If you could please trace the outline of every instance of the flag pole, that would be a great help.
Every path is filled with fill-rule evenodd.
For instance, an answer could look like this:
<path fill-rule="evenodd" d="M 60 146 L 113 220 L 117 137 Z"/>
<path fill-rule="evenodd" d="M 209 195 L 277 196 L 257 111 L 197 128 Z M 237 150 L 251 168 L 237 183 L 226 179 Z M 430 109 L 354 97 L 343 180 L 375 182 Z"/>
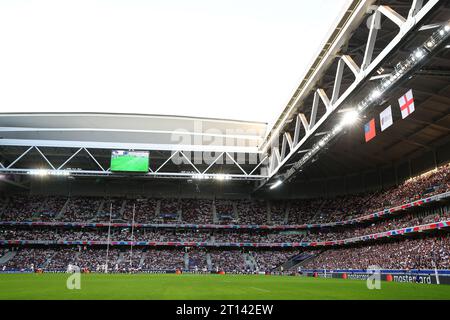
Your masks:
<path fill-rule="evenodd" d="M 132 258 L 133 250 L 134 232 L 135 214 L 135 204 L 133 204 L 133 211 L 132 220 L 131 237 L 130 255 L 130 272 L 132 268 Z"/>
<path fill-rule="evenodd" d="M 110 204 L 110 209 L 109 222 L 108 229 L 107 244 L 106 261 L 105 269 L 105 273 L 108 273 L 108 269 L 109 255 L 110 235 L 111 228 L 112 212 L 112 201 Z"/>
<path fill-rule="evenodd" d="M 434 268 L 436 280 L 436 282 L 439 286 L 440 284 L 439 274 L 438 272 L 436 263 L 435 263 L 433 259 L 432 263 Z"/>

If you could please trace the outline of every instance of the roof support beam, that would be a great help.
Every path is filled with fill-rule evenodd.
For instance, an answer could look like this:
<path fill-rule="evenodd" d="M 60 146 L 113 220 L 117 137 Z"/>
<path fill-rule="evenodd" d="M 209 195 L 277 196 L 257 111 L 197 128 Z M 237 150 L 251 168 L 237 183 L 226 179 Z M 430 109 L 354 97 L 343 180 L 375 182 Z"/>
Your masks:
<path fill-rule="evenodd" d="M 294 135 L 294 147 L 287 156 L 282 159 L 278 165 L 274 168 L 275 152 L 279 152 L 278 148 L 271 148 L 272 158 L 270 169 L 270 178 L 276 176 L 283 165 L 289 163 L 291 159 L 305 143 L 310 144 L 310 139 L 328 119 L 333 112 L 343 108 L 364 86 L 370 79 L 373 74 L 389 56 L 393 52 L 402 44 L 404 40 L 428 15 L 441 2 L 438 0 L 430 0 L 416 13 L 415 17 L 410 17 L 408 21 L 390 7 L 386 6 L 375 6 L 375 18 L 382 14 L 399 26 L 399 30 L 396 34 L 377 56 L 373 58 L 377 27 L 377 19 L 372 19 L 372 26 L 365 52 L 365 64 L 359 67 L 351 56 L 344 54 L 339 59 L 335 78 L 336 82 L 333 87 L 333 92 L 331 102 L 317 85 L 322 80 L 319 75 L 314 80 L 310 78 L 300 93 L 296 92 L 294 98 L 295 102 L 286 113 L 282 114 L 281 124 L 271 131 L 263 145 L 261 150 L 266 150 L 269 146 L 273 146 L 273 140 L 284 133 L 283 131 L 286 127 L 283 119 L 291 119 L 291 113 L 297 112 L 301 108 L 308 108 L 310 112 L 310 119 L 305 136 L 299 141 L 299 128 L 298 121 Z M 303 165 L 308 161 L 314 158 L 319 151 L 323 150 L 323 146 L 331 141 L 332 137 L 338 134 L 341 130 L 336 126 L 330 137 L 326 136 L 313 146 L 313 150 L 305 155 L 290 169 L 285 174 L 285 178 L 289 178 Z M 349 68 L 355 77 L 354 81 L 341 96 L 339 94 L 343 73 L 343 62 Z M 396 82 L 402 76 L 402 72 L 391 75 L 391 79 L 383 80 L 384 88 L 378 91 L 384 92 L 386 88 Z M 375 94 L 372 98 L 368 97 L 360 100 L 359 104 L 363 110 L 377 99 Z M 328 106 L 326 113 L 318 119 L 319 98 Z M 311 108 L 301 103 L 310 96 L 311 92 L 314 92 L 313 102 Z M 325 64 L 329 67 L 337 55 L 336 54 Z M 415 1 L 413 4 L 418 8 L 421 4 Z M 419 60 L 414 60 L 413 65 L 420 64 Z M 408 60 L 409 66 L 411 70 L 411 64 Z M 263 183 L 258 188 L 263 187 Z"/>
<path fill-rule="evenodd" d="M 400 27 L 404 26 L 403 25 L 406 21 L 406 19 L 391 8 L 388 6 L 380 6 L 378 9 L 378 11 L 384 15 L 389 19 Z"/>
<path fill-rule="evenodd" d="M 303 126 L 304 129 L 306 133 L 309 131 L 309 124 L 304 113 L 299 113 L 296 118 L 296 124 L 295 129 L 293 142 L 293 146 L 295 146 L 298 144 L 299 140 L 301 127 Z"/>
<path fill-rule="evenodd" d="M 66 161 L 57 168 L 57 170 L 60 170 L 71 160 L 81 151 L 83 150 L 83 148 L 79 148 L 76 152 L 69 157 Z"/>
<path fill-rule="evenodd" d="M 289 132 L 285 132 L 283 136 L 282 146 L 281 153 L 281 158 L 284 159 L 286 155 L 287 147 L 290 151 L 293 147 L 293 142 Z"/>
<path fill-rule="evenodd" d="M 35 148 L 44 159 L 50 166 L 54 171 L 55 169 L 55 167 L 53 165 L 42 152 L 37 146 L 36 148 Z"/>
<path fill-rule="evenodd" d="M 319 102 L 319 97 L 316 91 L 314 94 L 313 103 L 311 111 L 310 119 L 309 123 L 309 127 L 308 129 L 310 130 L 315 126 Z"/>
<path fill-rule="evenodd" d="M 413 17 L 419 12 L 423 5 L 423 0 L 413 0 L 413 2 L 410 10 L 408 16 L 408 18 L 412 18 Z"/>
<path fill-rule="evenodd" d="M 7 169 L 10 169 L 11 168 L 21 159 L 30 151 L 35 147 L 33 146 L 30 147 L 17 158 L 11 163 L 7 166 Z"/>
<path fill-rule="evenodd" d="M 319 88 L 318 90 L 317 88 L 317 93 L 321 99 L 325 106 L 327 110 L 327 112 L 330 108 L 330 101 L 328 97 L 325 92 L 325 90 Z"/>
<path fill-rule="evenodd" d="M 363 70 L 367 68 L 370 64 L 372 60 L 376 40 L 379 28 L 381 19 L 381 14 L 377 9 L 372 16 L 372 20 L 371 21 L 369 34 L 363 60 L 362 67 Z"/>
<path fill-rule="evenodd" d="M 344 55 L 343 57 L 342 55 L 342 59 L 347 66 L 348 66 L 355 76 L 357 79 L 360 75 L 360 69 L 354 60 L 348 55 Z"/>
<path fill-rule="evenodd" d="M 337 70 L 334 83 L 332 96 L 331 100 L 331 104 L 333 104 L 338 100 L 340 92 L 341 84 L 342 84 L 343 72 L 345 64 L 345 62 L 341 59 L 339 59 L 337 67 Z"/>

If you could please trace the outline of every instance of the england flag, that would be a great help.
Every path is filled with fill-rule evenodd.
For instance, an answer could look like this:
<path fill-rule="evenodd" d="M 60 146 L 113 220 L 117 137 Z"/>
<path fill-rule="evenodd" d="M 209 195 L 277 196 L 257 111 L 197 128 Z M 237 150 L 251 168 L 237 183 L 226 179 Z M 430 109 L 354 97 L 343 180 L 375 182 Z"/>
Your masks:
<path fill-rule="evenodd" d="M 404 119 L 409 116 L 409 115 L 415 111 L 414 102 L 414 100 L 412 90 L 409 90 L 406 94 L 399 99 L 398 100 L 399 103 L 402 116 L 402 119 Z"/>
<path fill-rule="evenodd" d="M 380 113 L 380 119 L 381 131 L 383 131 L 385 130 L 393 124 L 393 120 L 391 106 L 390 106 Z"/>

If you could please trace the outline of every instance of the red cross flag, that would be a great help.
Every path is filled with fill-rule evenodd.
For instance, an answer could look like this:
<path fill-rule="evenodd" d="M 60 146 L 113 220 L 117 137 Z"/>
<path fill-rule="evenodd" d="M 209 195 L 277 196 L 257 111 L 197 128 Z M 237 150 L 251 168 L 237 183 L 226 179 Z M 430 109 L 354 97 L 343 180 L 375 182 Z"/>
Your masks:
<path fill-rule="evenodd" d="M 413 94 L 411 88 L 406 94 L 399 99 L 398 100 L 399 103 L 402 116 L 402 119 L 404 119 L 412 113 L 413 113 L 415 109 L 414 102 Z"/>

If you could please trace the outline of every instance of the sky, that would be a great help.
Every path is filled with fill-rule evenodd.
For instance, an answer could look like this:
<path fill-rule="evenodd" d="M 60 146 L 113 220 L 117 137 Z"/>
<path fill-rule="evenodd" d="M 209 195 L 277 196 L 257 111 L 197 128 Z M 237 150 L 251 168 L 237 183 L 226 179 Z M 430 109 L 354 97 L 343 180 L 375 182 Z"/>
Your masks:
<path fill-rule="evenodd" d="M 0 112 L 102 112 L 156 114 L 192 116 L 257 121 L 272 123 L 286 105 L 318 50 L 345 7 L 349 0 L 137 0 L 35 0 L 0 0 Z"/>

